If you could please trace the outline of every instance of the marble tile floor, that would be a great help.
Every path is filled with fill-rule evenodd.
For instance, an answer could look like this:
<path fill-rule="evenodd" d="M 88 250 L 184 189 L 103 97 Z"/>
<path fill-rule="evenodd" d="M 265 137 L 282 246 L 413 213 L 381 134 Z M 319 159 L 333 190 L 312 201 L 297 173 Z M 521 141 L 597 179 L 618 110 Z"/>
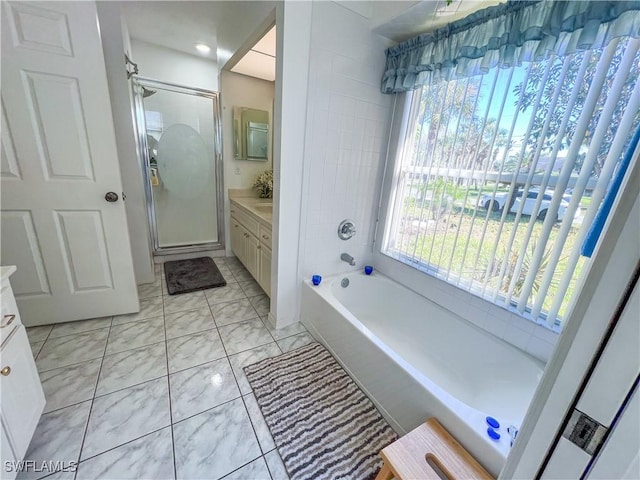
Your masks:
<path fill-rule="evenodd" d="M 161 268 L 156 268 L 156 282 L 138 287 L 141 309 L 140 313 L 31 328 L 27 330 L 47 401 L 46 408 L 25 458 L 36 461 L 79 462 L 76 472 L 22 472 L 18 479 L 80 480 L 97 479 L 211 479 L 282 480 L 288 477 L 242 369 L 246 365 L 308 343 L 314 340 L 300 323 L 277 331 L 267 323 L 268 298 L 237 260 L 224 258 L 215 260 L 228 283 L 225 287 L 171 297 L 167 295 Z"/>

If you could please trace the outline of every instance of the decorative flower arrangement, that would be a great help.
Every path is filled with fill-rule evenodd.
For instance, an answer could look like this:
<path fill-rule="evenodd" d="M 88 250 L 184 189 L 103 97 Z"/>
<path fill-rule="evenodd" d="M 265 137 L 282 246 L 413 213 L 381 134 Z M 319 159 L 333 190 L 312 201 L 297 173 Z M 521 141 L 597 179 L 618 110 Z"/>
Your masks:
<path fill-rule="evenodd" d="M 253 187 L 257 192 L 260 198 L 273 198 L 273 170 L 267 170 L 260 174 L 257 178 L 253 186 Z"/>

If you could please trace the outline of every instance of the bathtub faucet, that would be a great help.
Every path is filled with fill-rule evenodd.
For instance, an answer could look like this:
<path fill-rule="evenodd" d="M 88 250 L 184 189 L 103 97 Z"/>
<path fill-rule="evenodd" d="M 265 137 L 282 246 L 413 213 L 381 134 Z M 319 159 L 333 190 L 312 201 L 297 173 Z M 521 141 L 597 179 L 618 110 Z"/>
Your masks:
<path fill-rule="evenodd" d="M 346 262 L 350 265 L 355 267 L 356 263 L 353 257 L 350 255 L 346 253 L 342 253 L 340 257 L 342 261 Z"/>

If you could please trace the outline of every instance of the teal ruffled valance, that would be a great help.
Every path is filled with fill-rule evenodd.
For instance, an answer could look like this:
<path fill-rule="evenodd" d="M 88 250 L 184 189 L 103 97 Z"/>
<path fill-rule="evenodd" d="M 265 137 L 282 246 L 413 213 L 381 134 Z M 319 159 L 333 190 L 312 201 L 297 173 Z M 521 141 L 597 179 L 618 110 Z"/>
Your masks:
<path fill-rule="evenodd" d="M 407 91 L 444 80 L 481 74 L 496 66 L 507 68 L 528 61 L 534 61 L 546 58 L 551 54 L 563 55 L 587 49 L 604 47 L 611 39 L 623 36 L 640 38 L 640 1 L 545 1 L 514 1 L 481 10 L 435 31 L 421 35 L 388 49 L 386 66 L 382 81 L 382 93 L 393 93 Z"/>

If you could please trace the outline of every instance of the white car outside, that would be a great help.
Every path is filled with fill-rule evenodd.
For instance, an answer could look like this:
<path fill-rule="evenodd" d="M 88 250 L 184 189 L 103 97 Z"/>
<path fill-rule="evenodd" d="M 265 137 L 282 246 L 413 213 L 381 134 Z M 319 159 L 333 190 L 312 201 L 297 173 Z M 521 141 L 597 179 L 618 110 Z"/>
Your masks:
<path fill-rule="evenodd" d="M 499 211 L 504 209 L 508 198 L 508 192 L 497 192 L 493 198 L 491 194 L 486 194 L 481 197 L 479 205 L 488 210 Z M 537 190 L 529 190 L 522 209 L 522 213 L 528 215 L 532 215 L 537 199 L 541 192 Z M 538 219 L 543 220 L 546 218 L 554 192 L 547 190 L 544 193 L 537 215 Z M 522 202 L 523 192 L 518 190 L 514 196 L 511 208 L 508 211 L 512 213 L 517 213 Z M 560 203 L 555 221 L 562 221 L 565 215 L 569 203 L 563 199 Z"/>

